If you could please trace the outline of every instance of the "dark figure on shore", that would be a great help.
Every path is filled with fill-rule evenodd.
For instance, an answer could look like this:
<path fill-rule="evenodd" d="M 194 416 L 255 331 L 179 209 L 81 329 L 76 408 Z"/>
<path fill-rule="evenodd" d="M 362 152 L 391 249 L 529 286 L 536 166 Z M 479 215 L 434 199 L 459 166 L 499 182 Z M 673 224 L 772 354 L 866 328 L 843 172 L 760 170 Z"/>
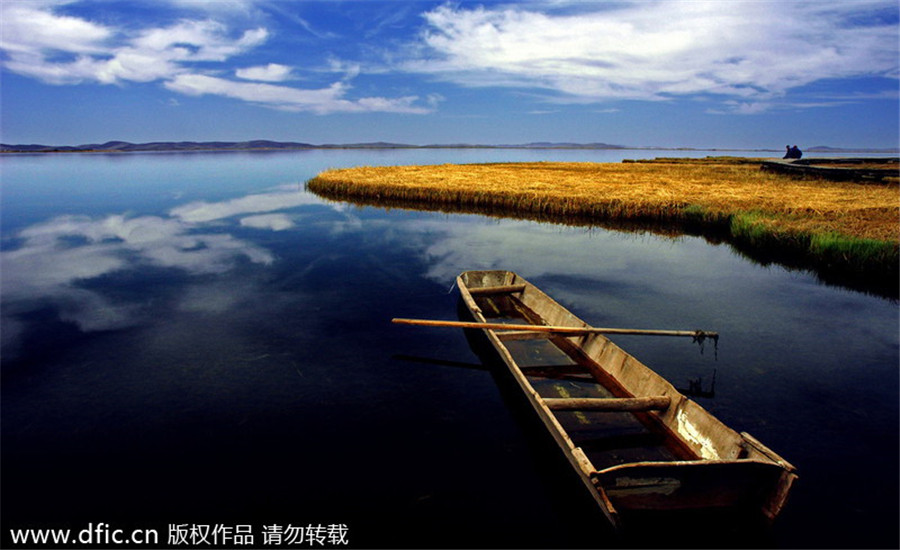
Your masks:
<path fill-rule="evenodd" d="M 802 151 L 795 145 L 792 146 L 786 146 L 786 153 L 783 159 L 800 159 L 802 156 Z"/>

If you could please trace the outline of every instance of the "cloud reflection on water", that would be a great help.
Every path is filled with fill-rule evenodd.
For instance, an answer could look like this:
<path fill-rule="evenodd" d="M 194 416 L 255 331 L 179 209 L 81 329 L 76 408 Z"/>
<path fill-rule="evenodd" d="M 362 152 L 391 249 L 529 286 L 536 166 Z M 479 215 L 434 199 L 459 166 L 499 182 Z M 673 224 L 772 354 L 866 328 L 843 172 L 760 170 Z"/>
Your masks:
<path fill-rule="evenodd" d="M 241 218 L 240 223 L 242 226 L 260 229 L 269 229 L 273 231 L 279 231 L 291 228 L 295 225 L 291 218 L 283 214 L 265 214 Z"/>
<path fill-rule="evenodd" d="M 250 195 L 225 201 L 211 203 L 203 201 L 198 201 L 174 208 L 169 212 L 173 217 L 189 223 L 200 223 L 223 219 L 244 214 L 272 212 L 305 205 L 322 204 L 322 200 L 300 189 L 295 185 L 288 185 L 279 187 L 267 193 Z"/>
<path fill-rule="evenodd" d="M 17 234 L 20 247 L 1 252 L 4 346 L 24 331 L 22 314 L 51 306 L 60 320 L 73 323 L 84 331 L 119 329 L 144 322 L 149 314 L 145 304 L 153 299 L 145 292 L 109 292 L 109 285 L 91 282 L 101 277 L 151 269 L 173 269 L 196 279 L 179 288 L 175 311 L 210 314 L 226 313 L 254 300 L 265 290 L 241 277 L 220 278 L 242 263 L 269 267 L 277 259 L 273 251 L 231 233 L 248 229 L 297 232 L 297 239 L 332 240 L 325 255 L 306 257 L 306 264 L 291 266 L 292 277 L 303 278 L 339 246 L 342 253 L 366 258 L 386 269 L 409 269 L 396 261 L 407 261 L 424 266 L 426 277 L 448 287 L 460 272 L 469 269 L 512 269 L 530 278 L 579 280 L 578 284 L 561 284 L 552 290 L 561 301 L 582 304 L 595 319 L 612 309 L 627 309 L 638 303 L 655 310 L 654 281 L 660 269 L 671 270 L 673 291 L 696 293 L 696 285 L 721 286 L 721 276 L 741 263 L 724 259 L 731 256 L 692 238 L 679 241 L 638 234 L 601 231 L 478 216 L 427 214 L 372 215 L 342 203 L 327 203 L 294 185 L 218 202 L 194 201 L 171 209 L 168 216 L 62 216 L 28 227 Z M 327 205 L 327 223 L 299 223 L 298 207 Z M 653 254 L 635 253 L 635 249 L 654 248 Z"/>
<path fill-rule="evenodd" d="M 745 290 L 771 283 L 773 278 L 787 282 L 791 277 L 785 272 L 762 279 L 759 271 L 737 257 L 728 247 L 712 246 L 702 238 L 686 236 L 676 238 L 645 234 L 562 226 L 507 219 L 486 221 L 478 217 L 459 216 L 446 220 L 414 221 L 407 232 L 433 236 L 421 244 L 421 253 L 427 260 L 427 278 L 448 286 L 461 271 L 477 269 L 505 269 L 515 271 L 542 286 L 562 303 L 576 306 L 579 312 L 595 323 L 620 315 L 626 315 L 624 322 L 646 324 L 648 328 L 667 328 L 658 324 L 691 322 L 708 309 L 703 302 L 719 300 L 749 312 L 756 311 L 760 304 L 743 302 L 738 288 Z M 695 297 L 675 307 L 670 303 L 673 297 Z M 660 290 L 660 278 L 666 279 L 665 291 Z"/>
<path fill-rule="evenodd" d="M 125 328 L 141 323 L 146 297 L 113 297 L 90 284 L 101 277 L 152 269 L 175 269 L 192 276 L 226 274 L 243 260 L 266 267 L 275 261 L 275 255 L 267 249 L 216 228 L 210 232 L 209 223 L 246 214 L 268 213 L 245 217 L 239 220 L 240 226 L 278 231 L 295 227 L 289 214 L 271 212 L 321 202 L 293 185 L 280 187 L 268 192 L 220 202 L 194 202 L 172 209 L 169 217 L 114 214 L 98 218 L 73 215 L 60 216 L 25 228 L 16 235 L 16 247 L 0 253 L 3 304 L 2 325 L 4 353 L 15 346 L 29 326 L 21 317 L 30 312 L 50 307 L 61 321 L 71 322 L 84 332 Z M 200 296 L 195 292 L 186 303 L 187 309 L 221 311 L 236 304 L 237 300 L 222 299 L 222 292 Z"/>

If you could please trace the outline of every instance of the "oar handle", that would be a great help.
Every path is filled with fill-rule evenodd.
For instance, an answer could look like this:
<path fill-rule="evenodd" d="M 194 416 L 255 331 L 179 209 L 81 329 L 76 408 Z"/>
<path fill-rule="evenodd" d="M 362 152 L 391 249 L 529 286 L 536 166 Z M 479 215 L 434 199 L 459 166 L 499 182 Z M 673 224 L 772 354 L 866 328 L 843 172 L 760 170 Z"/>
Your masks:
<path fill-rule="evenodd" d="M 698 338 L 702 337 L 714 339 L 718 338 L 718 333 L 699 330 L 658 330 L 613 328 L 581 327 L 520 324 L 490 323 L 434 320 L 395 318 L 391 322 L 398 324 L 421 326 L 501 330 L 508 330 L 512 331 L 519 330 L 565 334 L 585 334 L 594 333 L 628 335 L 682 336 Z"/>

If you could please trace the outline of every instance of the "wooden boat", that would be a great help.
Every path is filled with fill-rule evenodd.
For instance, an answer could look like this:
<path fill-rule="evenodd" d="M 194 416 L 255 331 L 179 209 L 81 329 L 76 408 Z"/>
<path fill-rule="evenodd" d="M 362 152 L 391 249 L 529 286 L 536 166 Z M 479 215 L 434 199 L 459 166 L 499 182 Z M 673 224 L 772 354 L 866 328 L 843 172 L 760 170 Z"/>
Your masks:
<path fill-rule="evenodd" d="M 871 158 L 814 158 L 787 160 L 778 159 L 766 160 L 761 163 L 761 169 L 768 171 L 803 177 L 812 177 L 840 181 L 874 182 L 872 183 L 896 181 L 900 176 L 900 159 L 893 157 L 873 157 Z"/>
<path fill-rule="evenodd" d="M 796 475 L 792 465 L 750 435 L 732 430 L 665 380 L 600 333 L 585 331 L 590 326 L 524 279 L 510 271 L 466 271 L 456 278 L 463 302 L 477 323 L 489 323 L 483 332 L 601 510 L 616 528 L 622 528 L 631 514 L 640 515 L 640 511 L 732 510 L 771 522 L 783 508 Z M 504 324 L 533 324 L 536 330 L 502 330 Z"/>

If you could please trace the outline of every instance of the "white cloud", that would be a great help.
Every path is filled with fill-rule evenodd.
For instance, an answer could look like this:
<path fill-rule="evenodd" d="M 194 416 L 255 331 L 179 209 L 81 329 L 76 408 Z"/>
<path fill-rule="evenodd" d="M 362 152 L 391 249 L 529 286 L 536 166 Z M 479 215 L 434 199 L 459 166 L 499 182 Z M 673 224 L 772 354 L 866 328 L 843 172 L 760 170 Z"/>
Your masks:
<path fill-rule="evenodd" d="M 106 41 L 115 33 L 110 29 L 98 24 L 71 16 L 59 16 L 45 10 L 48 4 L 43 2 L 20 2 L 5 1 L 0 4 L 0 20 L 2 20 L 2 33 L 0 33 L 0 47 L 12 54 L 21 53 L 29 53 L 42 50 L 56 50 L 78 54 L 106 52 Z"/>
<path fill-rule="evenodd" d="M 246 31 L 236 40 L 231 38 L 226 27 L 221 23 L 212 20 L 182 21 L 172 27 L 147 29 L 131 42 L 136 50 L 151 52 L 166 52 L 181 61 L 222 61 L 260 44 L 266 40 L 268 32 L 265 28 L 259 28 Z"/>
<path fill-rule="evenodd" d="M 289 111 L 307 111 L 323 114 L 338 112 L 370 112 L 374 111 L 415 114 L 423 114 L 431 112 L 431 108 L 416 106 L 417 96 L 394 98 L 369 97 L 356 100 L 350 100 L 342 98 L 350 87 L 340 81 L 326 88 L 307 90 L 264 83 L 248 82 L 239 82 L 202 74 L 181 74 L 164 84 L 170 90 L 185 94 L 198 96 L 208 94 L 219 95 Z"/>
<path fill-rule="evenodd" d="M 574 3 L 579 13 L 538 12 L 527 5 L 520 7 L 463 9 L 445 5 L 426 13 L 427 29 L 421 36 L 424 53 L 405 67 L 412 71 L 435 74 L 463 85 L 542 88 L 579 102 L 623 99 L 656 100 L 699 94 L 714 94 L 757 102 L 779 96 L 791 89 L 822 79 L 871 75 L 896 76 L 898 63 L 896 22 L 854 23 L 897 8 L 893 2 L 802 2 L 642 1 L 618 3 Z"/>
<path fill-rule="evenodd" d="M 268 32 L 262 28 L 247 30 L 236 37 L 222 24 L 213 20 L 181 21 L 171 26 L 143 29 L 134 36 L 126 37 L 124 32 L 70 16 L 57 16 L 44 4 L 4 3 L 2 10 L 2 40 L 0 44 L 9 57 L 5 65 L 9 70 L 53 84 L 71 84 L 88 81 L 112 84 L 128 81 L 145 82 L 168 79 L 187 70 L 186 65 L 197 62 L 220 62 L 260 44 L 266 40 Z"/>
<path fill-rule="evenodd" d="M 81 18 L 55 13 L 58 3 L 37 1 L 29 2 L 8 0 L 0 4 L 0 44 L 6 55 L 4 66 L 8 70 L 55 85 L 77 84 L 83 82 L 118 84 L 129 82 L 162 82 L 165 88 L 174 92 L 194 96 L 212 94 L 284 110 L 321 113 L 375 111 L 418 114 L 431 112 L 432 108 L 417 106 L 418 96 L 408 96 L 396 98 L 366 97 L 354 100 L 346 97 L 351 87 L 345 82 L 359 74 L 358 68 L 348 73 L 341 81 L 320 89 L 305 89 L 267 84 L 292 79 L 292 67 L 275 63 L 238 69 L 225 65 L 229 60 L 263 44 L 269 38 L 269 32 L 264 26 L 237 31 L 213 16 L 251 11 L 252 2 L 234 1 L 218 8 L 206 7 L 219 2 L 194 2 L 187 0 L 172 2 L 175 6 L 203 12 L 210 18 L 197 20 L 182 19 L 171 25 L 132 30 L 101 25 Z M 259 82 L 240 82 L 216 76 L 224 71 L 232 72 L 239 78 Z"/>
<path fill-rule="evenodd" d="M 736 114 L 753 115 L 774 110 L 778 107 L 774 102 L 752 102 L 734 101 L 730 100 L 723 102 L 725 109 L 716 109 L 715 107 L 706 111 L 711 114 Z M 825 106 L 822 104 L 817 104 L 817 106 Z"/>
<path fill-rule="evenodd" d="M 176 6 L 199 11 L 221 13 L 248 13 L 253 11 L 254 7 L 258 0 L 217 0 L 213 1 L 207 0 L 166 0 L 171 4 Z"/>
<path fill-rule="evenodd" d="M 329 71 L 336 73 L 343 73 L 344 75 L 342 79 L 346 81 L 351 80 L 356 77 L 361 73 L 361 66 L 357 63 L 352 63 L 331 57 L 328 62 Z"/>
<path fill-rule="evenodd" d="M 272 63 L 267 64 L 269 65 L 250 67 L 236 70 L 235 75 L 239 78 L 246 80 L 251 80 L 271 82 L 280 82 L 288 80 L 292 77 L 292 68 L 288 66 Z"/>

